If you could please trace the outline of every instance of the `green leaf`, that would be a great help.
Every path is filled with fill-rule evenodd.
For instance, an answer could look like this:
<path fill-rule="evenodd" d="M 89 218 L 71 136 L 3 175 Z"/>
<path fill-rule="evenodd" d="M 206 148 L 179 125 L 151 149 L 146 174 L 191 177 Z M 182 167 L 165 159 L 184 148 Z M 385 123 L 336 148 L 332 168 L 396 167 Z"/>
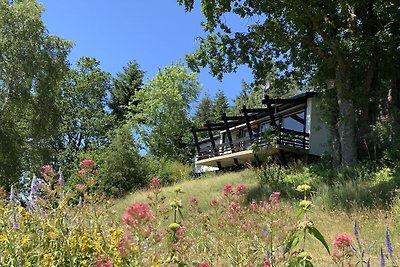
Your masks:
<path fill-rule="evenodd" d="M 321 242 L 324 246 L 330 255 L 330 251 L 329 246 L 325 239 L 318 229 L 314 227 L 308 227 L 308 231 L 309 235 Z"/>

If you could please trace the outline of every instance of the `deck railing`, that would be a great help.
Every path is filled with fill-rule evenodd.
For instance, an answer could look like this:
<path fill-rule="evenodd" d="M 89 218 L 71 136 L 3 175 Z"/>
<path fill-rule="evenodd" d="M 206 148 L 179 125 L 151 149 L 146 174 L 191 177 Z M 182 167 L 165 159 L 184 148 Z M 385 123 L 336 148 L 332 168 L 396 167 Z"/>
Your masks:
<path fill-rule="evenodd" d="M 254 137 L 253 140 L 249 137 L 233 140 L 232 144 L 227 142 L 220 144 L 215 144 L 214 148 L 210 145 L 206 147 L 201 148 L 199 152 L 198 151 L 196 155 L 196 159 L 199 160 L 210 158 L 223 155 L 235 153 L 246 150 L 250 150 L 253 149 L 253 143 L 259 148 L 265 148 L 265 147 L 277 145 L 308 150 L 309 148 L 309 134 L 307 133 L 282 128 L 270 133 Z"/>

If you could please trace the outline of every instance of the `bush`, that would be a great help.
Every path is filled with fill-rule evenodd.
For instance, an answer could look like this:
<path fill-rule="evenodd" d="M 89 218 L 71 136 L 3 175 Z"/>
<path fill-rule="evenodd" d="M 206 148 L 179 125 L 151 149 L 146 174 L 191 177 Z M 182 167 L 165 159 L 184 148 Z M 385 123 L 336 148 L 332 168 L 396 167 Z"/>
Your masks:
<path fill-rule="evenodd" d="M 186 164 L 181 163 L 177 161 L 163 157 L 158 159 L 149 157 L 145 160 L 147 160 L 146 164 L 148 171 L 148 177 L 149 179 L 153 177 L 158 177 L 162 179 L 163 183 L 168 184 L 173 184 L 190 178 L 193 170 L 191 166 Z"/>

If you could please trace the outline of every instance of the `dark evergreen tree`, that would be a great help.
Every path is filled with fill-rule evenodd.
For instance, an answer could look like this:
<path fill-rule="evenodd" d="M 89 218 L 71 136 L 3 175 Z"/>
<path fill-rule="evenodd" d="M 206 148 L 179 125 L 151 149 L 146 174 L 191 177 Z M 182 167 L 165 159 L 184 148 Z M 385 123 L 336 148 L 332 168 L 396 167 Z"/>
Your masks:
<path fill-rule="evenodd" d="M 111 100 L 109 106 L 116 117 L 118 121 L 124 121 L 125 117 L 128 113 L 128 108 L 129 104 L 132 100 L 132 98 L 143 86 L 143 79 L 145 72 L 141 70 L 139 65 L 136 61 L 132 61 L 128 63 L 128 65 L 123 67 L 123 73 L 117 73 L 117 77 L 113 79 L 113 86 L 111 90 Z M 136 106 L 138 102 L 131 104 Z"/>

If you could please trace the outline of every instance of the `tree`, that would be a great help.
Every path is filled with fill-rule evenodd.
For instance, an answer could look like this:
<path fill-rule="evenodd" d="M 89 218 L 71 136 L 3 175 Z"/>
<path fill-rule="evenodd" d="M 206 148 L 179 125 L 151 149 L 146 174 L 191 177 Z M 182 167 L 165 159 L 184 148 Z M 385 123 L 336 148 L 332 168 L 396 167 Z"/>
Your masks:
<path fill-rule="evenodd" d="M 222 90 L 218 90 L 216 93 L 214 103 L 214 120 L 217 121 L 221 120 L 222 115 L 227 113 L 229 109 L 228 99 Z"/>
<path fill-rule="evenodd" d="M 385 82 L 398 80 L 398 72 L 392 68 L 400 58 L 398 47 L 400 32 L 398 5 L 395 1 L 384 0 L 380 1 L 369 0 L 365 1 L 272 1 L 256 0 L 252 1 L 222 0 L 203 0 L 202 11 L 206 20 L 202 25 L 208 36 L 200 39 L 199 49 L 187 57 L 188 65 L 197 72 L 200 67 L 209 66 L 212 74 L 222 78 L 224 73 L 234 71 L 238 65 L 245 64 L 251 68 L 258 83 L 265 82 L 265 74 L 276 68 L 280 80 L 288 78 L 297 80 L 299 84 L 307 85 L 312 84 L 320 89 L 328 81 L 334 81 L 335 98 L 339 113 L 337 124 L 341 153 L 341 164 L 346 165 L 354 164 L 357 159 L 357 141 L 362 140 L 364 133 L 370 133 L 371 113 L 378 111 L 383 95 L 388 95 L 387 87 L 383 86 Z M 226 14 L 233 14 L 251 23 L 246 30 L 234 32 L 223 18 Z M 193 9 L 194 0 L 177 0 L 189 11 Z"/>
<path fill-rule="evenodd" d="M 132 189 L 139 188 L 145 185 L 147 177 L 146 176 L 146 171 L 143 166 L 143 160 L 139 154 L 139 146 L 135 143 L 129 125 L 123 125 L 115 130 L 113 136 L 111 139 L 110 143 L 101 149 L 98 158 L 100 167 L 99 174 L 101 179 L 104 184 L 106 192 L 113 195 L 118 195 L 132 191 Z"/>
<path fill-rule="evenodd" d="M 52 134 L 56 131 L 59 120 L 59 111 L 57 107 L 57 98 L 60 94 L 60 85 L 67 68 L 66 58 L 73 43 L 48 34 L 41 18 L 43 7 L 34 0 L 8 1 L 1 0 L 0 5 L 0 136 L 0 184 L 8 186 L 18 180 L 22 172 L 33 169 L 44 161 L 51 159 L 54 154 L 49 141 Z"/>
<path fill-rule="evenodd" d="M 192 135 L 190 131 L 192 124 L 189 118 L 190 105 L 195 101 L 198 95 L 200 86 L 195 73 L 189 73 L 183 64 L 176 64 L 158 71 L 155 77 L 148 82 L 143 89 L 137 92 L 134 96 L 131 107 L 134 115 L 131 121 L 132 125 L 137 129 L 149 153 L 158 158 L 165 156 L 181 162 L 187 162 L 191 160 L 192 154 Z"/>
<path fill-rule="evenodd" d="M 62 110 L 62 122 L 59 129 L 59 133 L 53 145 L 55 146 L 59 155 L 59 160 L 62 165 L 67 165 L 74 162 L 77 158 L 78 153 L 101 146 L 107 142 L 107 131 L 112 128 L 113 123 L 111 114 L 105 110 L 107 104 L 106 99 L 107 91 L 109 93 L 111 77 L 109 73 L 102 71 L 99 66 L 100 62 L 93 58 L 83 57 L 77 61 L 77 69 L 71 69 L 68 73 L 68 77 L 65 81 L 62 88 L 62 99 L 59 106 Z"/>
<path fill-rule="evenodd" d="M 126 116 L 129 112 L 128 107 L 135 93 L 142 89 L 143 83 L 144 71 L 140 70 L 139 64 L 135 61 L 128 62 L 128 65 L 123 67 L 123 73 L 117 73 L 117 77 L 113 79 L 113 86 L 111 90 L 111 100 L 109 106 L 116 117 L 118 121 L 124 121 Z M 136 102 L 131 104 L 137 104 Z"/>
<path fill-rule="evenodd" d="M 195 127 L 200 128 L 204 127 L 207 121 L 213 122 L 215 118 L 214 115 L 214 102 L 212 98 L 207 94 L 205 94 L 201 99 L 198 105 L 196 106 L 193 118 L 193 120 Z M 205 138 L 209 135 L 208 134 L 207 132 L 201 132 L 197 134 L 199 138 Z"/>

